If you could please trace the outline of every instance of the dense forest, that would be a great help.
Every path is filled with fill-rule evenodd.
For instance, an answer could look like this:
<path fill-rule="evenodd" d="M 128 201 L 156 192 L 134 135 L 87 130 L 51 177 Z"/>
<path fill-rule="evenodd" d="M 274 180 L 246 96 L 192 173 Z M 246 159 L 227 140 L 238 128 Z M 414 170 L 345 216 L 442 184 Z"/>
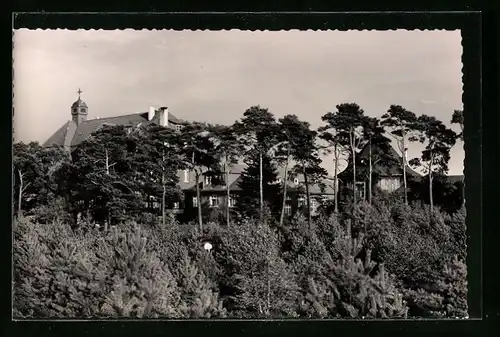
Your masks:
<path fill-rule="evenodd" d="M 231 126 L 190 123 L 181 132 L 154 125 L 130 129 L 126 126 L 104 126 L 70 151 L 63 148 L 44 147 L 35 142 L 14 144 L 14 309 L 16 318 L 65 317 L 92 318 L 135 317 L 194 318 L 227 317 L 250 318 L 362 318 L 467 317 L 467 300 L 465 207 L 456 186 L 446 180 L 451 149 L 463 136 L 463 112 L 457 110 L 450 117 L 451 122 L 459 125 L 461 132 L 456 133 L 433 116 L 417 115 L 398 105 L 392 105 L 380 119 L 367 116 L 356 103 L 343 103 L 322 117 L 323 126 L 316 130 L 293 114 L 278 119 L 268 110 L 255 105 Z M 352 183 L 362 179 L 371 181 L 367 200 L 357 200 L 354 192 L 340 205 L 337 198 L 322 205 L 320 214 L 312 217 L 308 185 L 320 181 L 328 174 L 320 164 L 323 154 L 333 154 L 334 167 L 339 167 L 341 161 L 358 163 L 357 155 L 362 147 L 375 147 L 369 163 L 395 160 L 386 154 L 392 142 L 402 154 L 411 141 L 423 144 L 421 156 L 400 162 L 405 177 L 403 194 L 389 194 L 372 187 L 378 178 L 377 164 L 360 171 L 353 164 Z M 208 173 L 219 179 L 242 159 L 246 164 L 235 209 L 222 204 L 216 216 L 207 212 L 200 201 L 190 222 L 182 223 L 168 212 L 169 206 L 181 197 L 178 170 L 191 170 L 196 177 L 196 195 L 200 195 L 199 181 Z M 291 218 L 284 217 L 284 202 L 288 185 L 277 180 L 277 167 L 285 168 L 284 182 L 301 174 L 305 183 L 306 207 Z M 406 178 L 407 165 L 424 170 L 425 174 L 418 182 Z M 159 201 L 159 208 L 150 207 L 150 198 Z"/>

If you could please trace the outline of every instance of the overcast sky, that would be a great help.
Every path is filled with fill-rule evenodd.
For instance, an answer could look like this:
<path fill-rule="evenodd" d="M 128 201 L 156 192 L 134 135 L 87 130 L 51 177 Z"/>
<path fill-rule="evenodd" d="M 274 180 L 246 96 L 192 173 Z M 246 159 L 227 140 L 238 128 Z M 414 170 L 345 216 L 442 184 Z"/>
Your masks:
<path fill-rule="evenodd" d="M 249 106 L 258 105 L 268 108 L 278 117 L 294 113 L 317 128 L 321 123 L 321 116 L 342 102 L 357 102 L 370 116 L 381 116 L 392 103 L 402 105 L 419 115 L 423 113 L 435 116 L 448 124 L 454 109 L 462 109 L 461 37 L 459 31 L 293 31 L 274 32 L 226 31 L 141 31 L 127 30 L 105 31 L 31 30 L 21 29 L 14 33 L 14 124 L 16 141 L 44 141 L 70 118 L 70 106 L 76 99 L 79 86 L 83 91 L 82 98 L 89 106 L 89 118 L 113 116 L 149 110 L 149 106 L 168 106 L 170 112 L 183 119 L 229 124 L 238 119 Z M 449 174 L 462 174 L 464 154 L 462 142 L 453 148 Z M 419 155 L 420 148 L 414 144 L 409 150 L 409 158 Z M 334 166 L 328 161 L 324 165 L 330 172 Z"/>

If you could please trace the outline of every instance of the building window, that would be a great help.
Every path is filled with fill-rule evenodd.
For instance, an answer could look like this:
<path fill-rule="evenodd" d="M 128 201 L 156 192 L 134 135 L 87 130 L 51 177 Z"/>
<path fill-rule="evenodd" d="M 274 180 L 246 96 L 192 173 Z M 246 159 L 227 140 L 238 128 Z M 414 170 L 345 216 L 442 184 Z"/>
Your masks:
<path fill-rule="evenodd" d="M 179 202 L 174 202 L 173 205 L 174 210 L 175 209 L 179 209 L 180 207 L 180 206 Z"/>
<path fill-rule="evenodd" d="M 209 202 L 210 207 L 218 207 L 219 205 L 219 200 L 218 196 L 210 196 Z"/>
<path fill-rule="evenodd" d="M 189 172 L 188 170 L 184 170 L 184 182 L 187 183 L 189 182 Z"/>
<path fill-rule="evenodd" d="M 291 211 L 292 211 L 291 205 L 287 204 L 285 206 L 285 214 L 287 215 L 291 215 Z"/>
<path fill-rule="evenodd" d="M 75 108 L 73 108 L 72 111 L 73 113 L 77 113 L 77 109 Z"/>
<path fill-rule="evenodd" d="M 298 178 L 295 178 L 294 180 L 294 184 L 298 184 L 299 182 Z"/>
<path fill-rule="evenodd" d="M 314 199 L 312 199 L 310 200 L 311 204 L 311 208 L 312 210 L 316 209 L 317 205 L 317 201 Z"/>
<path fill-rule="evenodd" d="M 305 198 L 302 196 L 298 198 L 298 207 L 300 208 L 305 206 Z"/>
<path fill-rule="evenodd" d="M 383 177 L 385 178 L 381 178 L 377 184 L 378 187 L 382 190 L 386 191 L 390 193 L 395 191 L 401 187 L 402 186 L 400 177 Z"/>
<path fill-rule="evenodd" d="M 229 206 L 230 208 L 235 207 L 236 203 L 236 200 L 234 196 L 230 196 L 229 199 Z"/>
<path fill-rule="evenodd" d="M 197 197 L 193 197 L 192 201 L 193 207 L 197 207 L 198 205 L 198 201 Z"/>
<path fill-rule="evenodd" d="M 211 184 L 212 177 L 210 176 L 205 176 L 204 179 L 204 184 L 208 186 L 209 185 Z"/>
<path fill-rule="evenodd" d="M 82 113 L 86 112 L 86 108 L 81 108 L 81 112 L 84 112 Z"/>
<path fill-rule="evenodd" d="M 366 195 L 366 190 L 365 183 L 364 181 L 362 182 L 356 182 L 356 193 L 357 197 L 363 200 L 364 200 Z"/>
<path fill-rule="evenodd" d="M 183 128 L 183 126 L 181 125 L 175 125 L 175 130 L 180 132 Z"/>

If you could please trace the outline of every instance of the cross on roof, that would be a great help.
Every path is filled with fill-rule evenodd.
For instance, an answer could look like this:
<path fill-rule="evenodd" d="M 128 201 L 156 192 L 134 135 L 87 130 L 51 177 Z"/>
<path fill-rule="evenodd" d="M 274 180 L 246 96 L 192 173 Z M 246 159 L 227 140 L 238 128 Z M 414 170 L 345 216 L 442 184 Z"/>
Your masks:
<path fill-rule="evenodd" d="M 79 96 L 80 99 L 81 94 L 83 91 L 79 88 L 77 92 Z"/>

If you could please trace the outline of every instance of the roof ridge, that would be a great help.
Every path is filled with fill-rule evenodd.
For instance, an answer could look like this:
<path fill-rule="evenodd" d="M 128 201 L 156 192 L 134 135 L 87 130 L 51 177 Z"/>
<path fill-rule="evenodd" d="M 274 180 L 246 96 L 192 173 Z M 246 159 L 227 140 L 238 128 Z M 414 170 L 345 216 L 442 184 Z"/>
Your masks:
<path fill-rule="evenodd" d="M 137 113 L 133 113 L 127 114 L 114 116 L 108 117 L 96 117 L 92 119 L 88 119 L 84 121 L 83 122 L 83 123 L 91 121 L 100 120 L 112 119 L 116 118 L 120 118 L 125 117 L 139 115 L 148 113 L 146 112 L 135 112 Z"/>

